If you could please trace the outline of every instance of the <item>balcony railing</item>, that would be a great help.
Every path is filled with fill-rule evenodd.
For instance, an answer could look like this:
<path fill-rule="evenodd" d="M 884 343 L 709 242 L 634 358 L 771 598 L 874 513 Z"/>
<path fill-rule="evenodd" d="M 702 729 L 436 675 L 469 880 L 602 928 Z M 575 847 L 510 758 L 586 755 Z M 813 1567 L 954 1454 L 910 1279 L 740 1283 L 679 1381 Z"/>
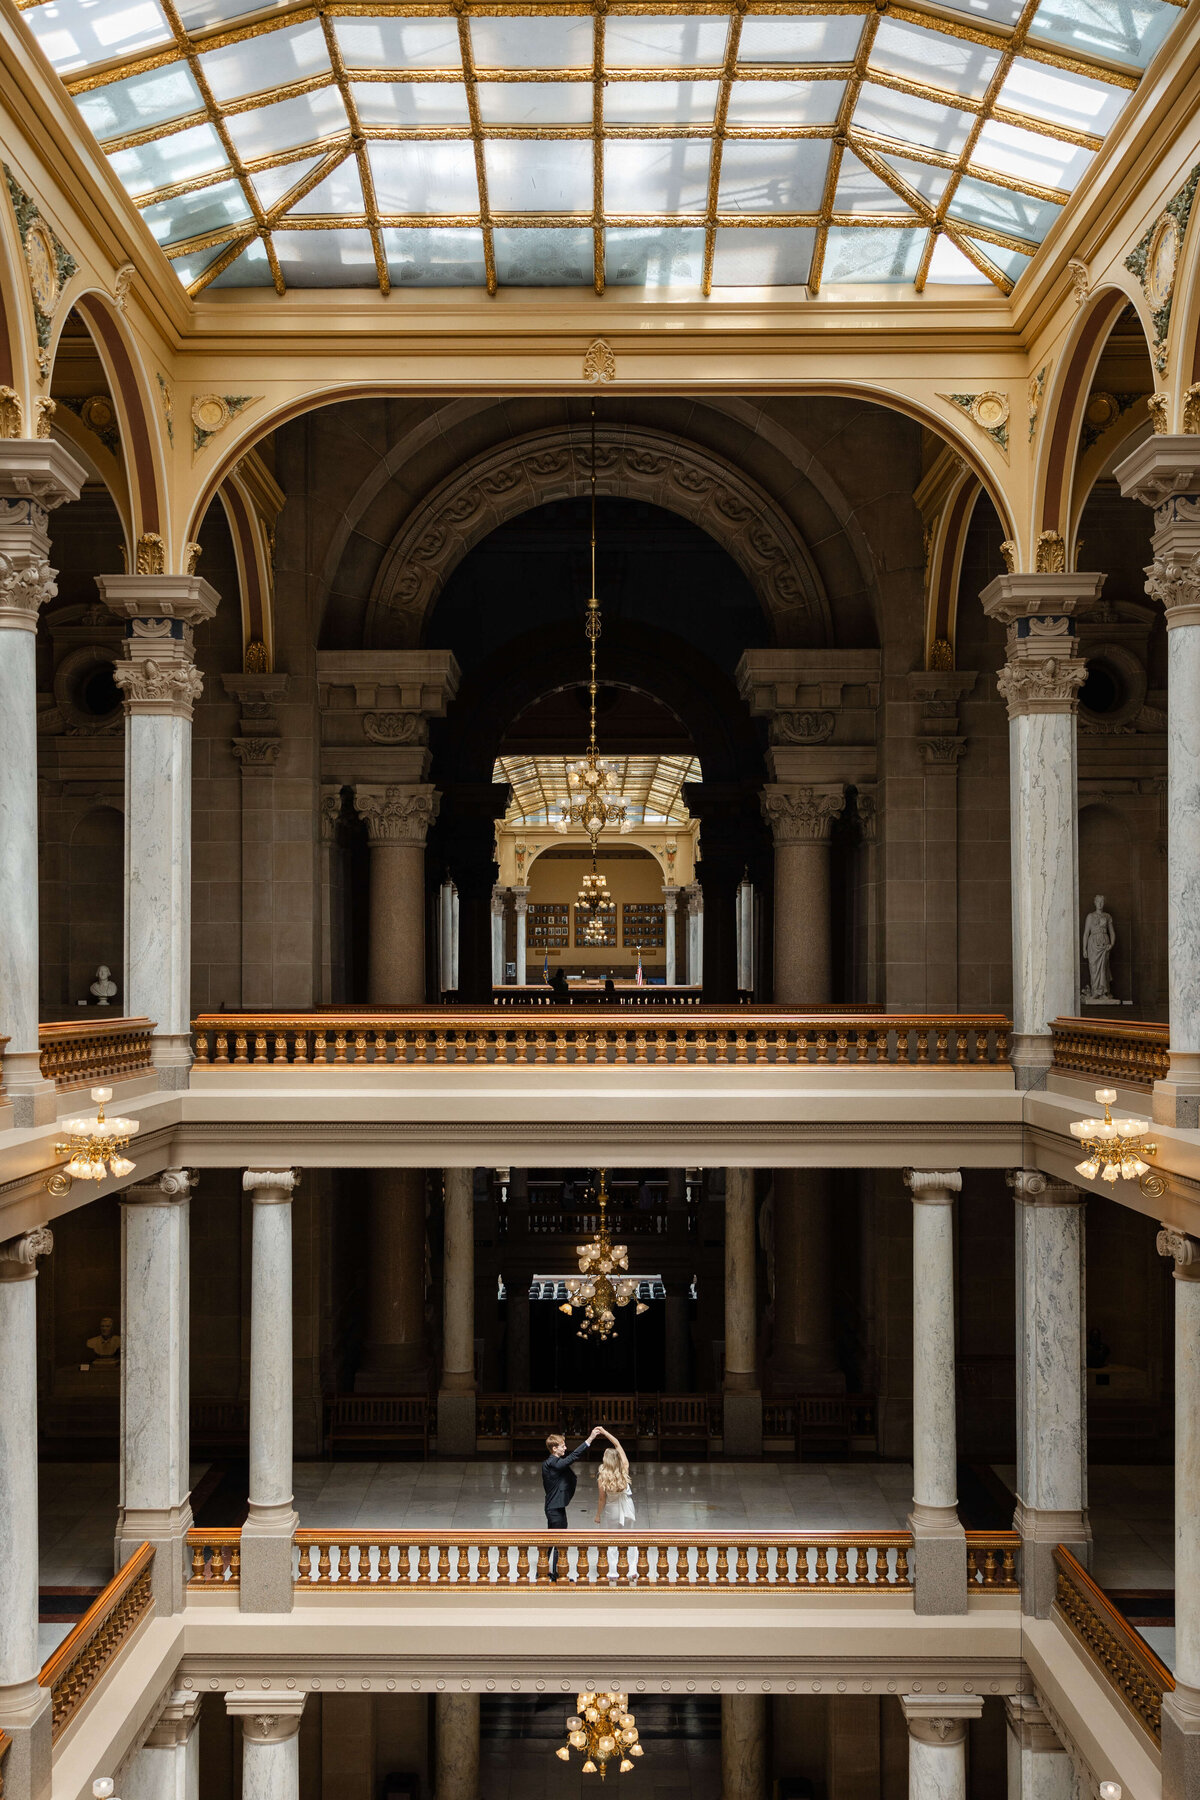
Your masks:
<path fill-rule="evenodd" d="M 1150 1087 L 1155 1081 L 1167 1078 L 1169 1066 L 1169 1029 L 1165 1023 L 1097 1020 L 1062 1016 L 1051 1023 L 1054 1069 L 1082 1074 L 1102 1082 L 1114 1081 L 1129 1086 Z"/>
<path fill-rule="evenodd" d="M 47 1023 L 39 1026 L 40 1069 L 44 1079 L 53 1080 L 59 1091 L 148 1074 L 153 1068 L 151 1051 L 154 1022 L 145 1017 L 117 1017 L 100 1023 L 95 1021 Z"/>
<path fill-rule="evenodd" d="M 566 1008 L 497 1014 L 447 1008 L 403 1016 L 364 1010 L 310 1014 L 203 1014 L 194 1021 L 196 1063 L 217 1068 L 347 1065 L 375 1068 L 637 1065 L 679 1068 L 741 1066 L 881 1066 L 947 1069 L 1009 1064 L 1008 1020 L 999 1014 L 799 1014 L 747 1008 L 675 1015 L 668 1011 L 631 1018 L 617 1010 L 581 1015 Z"/>
<path fill-rule="evenodd" d="M 57 1741 L 152 1606 L 151 1581 L 154 1547 L 144 1542 L 100 1595 L 41 1670 L 38 1683 L 52 1692 L 52 1738 Z"/>
<path fill-rule="evenodd" d="M 1156 1744 L 1161 1742 L 1161 1714 L 1163 1694 L 1174 1690 L 1175 1682 L 1170 1672 L 1106 1596 L 1068 1549 L 1061 1545 L 1055 1548 L 1057 1575 L 1056 1610 L 1068 1629 L 1080 1642 L 1099 1671 L 1119 1695 L 1140 1726 Z"/>

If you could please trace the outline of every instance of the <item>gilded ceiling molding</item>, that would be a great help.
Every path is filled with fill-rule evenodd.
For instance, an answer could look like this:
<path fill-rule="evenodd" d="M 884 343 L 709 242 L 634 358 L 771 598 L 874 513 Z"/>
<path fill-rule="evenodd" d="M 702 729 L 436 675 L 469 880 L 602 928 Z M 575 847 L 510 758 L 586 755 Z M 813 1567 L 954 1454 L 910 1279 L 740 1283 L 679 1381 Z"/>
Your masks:
<path fill-rule="evenodd" d="M 754 482 L 695 446 L 655 430 L 603 424 L 597 427 L 597 475 L 600 495 L 639 499 L 690 520 L 728 551 L 741 568 L 776 626 L 779 642 L 827 642 L 829 633 L 828 604 L 807 547 L 778 504 Z M 367 640 L 404 647 L 418 644 L 423 620 L 454 569 L 471 548 L 507 520 L 554 500 L 588 494 L 587 432 L 582 426 L 498 446 L 434 491 L 399 530 L 384 558 L 368 605 Z"/>

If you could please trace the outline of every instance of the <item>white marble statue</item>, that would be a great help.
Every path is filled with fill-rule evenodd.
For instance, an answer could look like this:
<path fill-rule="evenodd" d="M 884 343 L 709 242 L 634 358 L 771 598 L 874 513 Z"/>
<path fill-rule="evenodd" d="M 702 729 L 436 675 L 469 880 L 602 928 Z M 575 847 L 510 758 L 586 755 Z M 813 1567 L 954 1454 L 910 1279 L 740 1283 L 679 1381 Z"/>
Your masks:
<path fill-rule="evenodd" d="M 100 1320 L 99 1334 L 86 1340 L 86 1347 L 92 1354 L 93 1364 L 104 1365 L 115 1363 L 119 1356 L 122 1338 L 114 1331 L 114 1321 L 109 1315 Z"/>
<path fill-rule="evenodd" d="M 1112 1001 L 1110 964 L 1112 951 L 1117 940 L 1112 915 L 1105 910 L 1105 896 L 1096 894 L 1092 911 L 1088 914 L 1084 924 L 1082 940 L 1082 955 L 1088 966 L 1089 979 L 1081 998 L 1093 1002 Z"/>
<path fill-rule="evenodd" d="M 95 998 L 98 1005 L 108 1006 L 117 992 L 117 985 L 111 978 L 111 972 L 108 966 L 100 965 L 96 971 L 96 978 L 90 988 L 90 992 Z"/>

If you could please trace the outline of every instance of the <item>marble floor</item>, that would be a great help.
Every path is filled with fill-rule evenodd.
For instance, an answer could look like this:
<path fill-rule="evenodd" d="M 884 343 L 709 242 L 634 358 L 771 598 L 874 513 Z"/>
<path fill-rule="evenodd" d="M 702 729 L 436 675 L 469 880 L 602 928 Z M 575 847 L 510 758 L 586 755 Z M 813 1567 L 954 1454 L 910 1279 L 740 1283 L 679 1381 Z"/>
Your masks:
<path fill-rule="evenodd" d="M 1089 1512 L 1093 1535 L 1092 1577 L 1105 1589 L 1164 1590 L 1174 1588 L 1174 1472 L 1169 1465 L 1137 1466 L 1093 1465 L 1088 1470 Z M 1016 1485 L 1016 1468 L 997 1464 L 995 1472 L 1010 1489 Z"/>

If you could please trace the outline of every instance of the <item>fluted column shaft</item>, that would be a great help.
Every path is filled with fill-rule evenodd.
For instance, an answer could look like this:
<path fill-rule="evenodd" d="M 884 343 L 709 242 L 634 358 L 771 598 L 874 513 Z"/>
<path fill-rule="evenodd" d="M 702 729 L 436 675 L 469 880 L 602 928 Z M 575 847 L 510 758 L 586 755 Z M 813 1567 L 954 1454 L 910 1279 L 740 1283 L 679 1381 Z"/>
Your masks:
<path fill-rule="evenodd" d="M 725 1321 L 724 1446 L 726 1455 L 761 1455 L 762 1439 L 762 1406 L 756 1368 L 756 1255 L 754 1171 L 745 1167 L 725 1170 Z"/>
<path fill-rule="evenodd" d="M 1158 1253 L 1173 1259 L 1175 1314 L 1175 1472 L 1174 1489 L 1175 1535 L 1174 1553 L 1175 1631 L 1174 1692 L 1163 1697 L 1162 1756 L 1163 1800 L 1193 1800 L 1200 1787 L 1200 1240 L 1166 1226 L 1158 1233 Z"/>
<path fill-rule="evenodd" d="M 13 1103 L 15 1125 L 26 1127 L 49 1122 L 55 1117 L 55 1088 L 41 1077 L 38 1043 L 39 991 L 36 632 L 38 612 L 57 592 L 55 572 L 49 565 L 48 511 L 79 496 L 86 474 L 59 445 L 48 440 L 0 440 L 0 921 L 0 1037 L 8 1037 L 4 1065 L 6 1097 Z"/>
<path fill-rule="evenodd" d="M 191 1172 L 172 1168 L 149 1183 L 135 1185 L 121 1192 L 122 1250 L 121 1470 L 115 1558 L 118 1569 L 145 1540 L 157 1545 L 152 1578 L 157 1611 L 166 1616 L 182 1610 L 186 1579 L 186 1534 L 191 1525 L 189 1399 L 189 1240 Z"/>
<path fill-rule="evenodd" d="M 957 1515 L 955 1367 L 954 1195 L 962 1189 L 960 1171 L 905 1170 L 905 1179 L 913 1198 L 913 1503 L 910 1525 L 914 1535 L 915 1577 L 914 1609 L 920 1613 L 961 1613 L 967 1610 L 965 1536 Z"/>
<path fill-rule="evenodd" d="M 966 1800 L 966 1745 L 968 1720 L 982 1715 L 983 1701 L 980 1696 L 904 1695 L 900 1699 L 909 1730 L 909 1800 Z"/>
<path fill-rule="evenodd" d="M 227 1692 L 225 1699 L 227 1713 L 243 1722 L 242 1800 L 300 1800 L 298 1732 L 306 1696 L 296 1690 Z"/>
<path fill-rule="evenodd" d="M 821 786 L 770 785 L 763 790 L 762 809 L 773 835 L 775 848 L 774 907 L 774 997 L 777 1004 L 818 1006 L 829 1003 L 832 995 L 830 871 L 830 839 L 832 822 L 845 805 L 845 788 L 841 783 Z"/>
<path fill-rule="evenodd" d="M 289 1612 L 292 1602 L 291 1538 L 297 1521 L 292 1502 L 293 1421 L 292 1194 L 300 1179 L 294 1170 L 244 1171 L 243 1188 L 252 1198 L 251 1343 L 249 1440 L 250 1450 L 248 1517 L 243 1531 L 240 1600 L 243 1611 Z"/>
<path fill-rule="evenodd" d="M 37 1375 L 36 1370 L 36 1259 L 54 1248 L 51 1231 L 41 1228 L 0 1244 L 0 1546 L 0 1725 L 13 1740 L 4 1769 L 8 1800 L 29 1800 L 48 1792 L 50 1776 L 49 1692 L 38 1687 L 38 1555 Z"/>
<path fill-rule="evenodd" d="M 1052 1182 L 1036 1170 L 1014 1170 L 1007 1176 L 1016 1204 L 1017 1508 L 1013 1523 L 1022 1538 L 1022 1607 L 1026 1613 L 1049 1618 L 1056 1587 L 1054 1545 L 1064 1543 L 1086 1562 L 1092 1540 L 1087 1518 L 1087 1468 L 1084 1288 L 1084 1198 L 1076 1188 Z"/>
<path fill-rule="evenodd" d="M 367 822 L 370 851 L 368 974 L 369 997 L 373 1003 L 387 1005 L 419 1004 L 425 1000 L 425 848 L 428 829 L 437 816 L 439 796 L 434 788 L 425 784 L 377 786 L 359 784 L 354 787 L 354 807 Z"/>
<path fill-rule="evenodd" d="M 443 1317 L 442 1380 L 438 1398 L 438 1455 L 475 1456 L 476 1440 L 474 1354 L 475 1316 L 473 1168 L 447 1168 L 444 1172 Z"/>

